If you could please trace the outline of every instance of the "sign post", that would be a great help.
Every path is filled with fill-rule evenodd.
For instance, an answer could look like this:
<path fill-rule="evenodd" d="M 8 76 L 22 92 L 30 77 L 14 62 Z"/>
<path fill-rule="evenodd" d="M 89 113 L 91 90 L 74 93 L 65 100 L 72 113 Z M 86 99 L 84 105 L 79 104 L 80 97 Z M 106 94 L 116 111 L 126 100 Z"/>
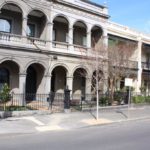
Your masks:
<path fill-rule="evenodd" d="M 129 78 L 125 78 L 125 86 L 128 87 L 129 87 L 128 100 L 128 119 L 129 117 L 129 111 L 131 100 L 131 88 L 133 85 L 133 79 Z"/>

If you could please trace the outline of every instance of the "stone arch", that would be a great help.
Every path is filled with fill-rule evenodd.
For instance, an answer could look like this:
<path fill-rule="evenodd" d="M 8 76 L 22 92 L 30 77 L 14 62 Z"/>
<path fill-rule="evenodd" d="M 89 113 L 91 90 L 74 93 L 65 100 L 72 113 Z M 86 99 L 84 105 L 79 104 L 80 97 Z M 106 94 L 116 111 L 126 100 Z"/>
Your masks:
<path fill-rule="evenodd" d="M 80 19 L 78 19 L 73 22 L 73 26 L 78 22 L 80 22 L 84 24 L 86 28 L 86 31 L 88 29 L 88 25 L 87 24 L 84 20 Z"/>
<path fill-rule="evenodd" d="M 68 36 L 69 28 L 69 20 L 63 15 L 57 15 L 53 20 L 53 41 L 66 43 L 69 42 Z"/>
<path fill-rule="evenodd" d="M 9 80 L 8 84 L 11 90 L 15 92 L 18 92 L 19 88 L 19 80 L 20 66 L 17 62 L 7 58 L 8 59 L 5 59 L 1 60 L 0 64 L 0 68 L 3 69 L 7 69 L 9 73 Z M 1 82 L 0 84 L 2 84 Z"/>
<path fill-rule="evenodd" d="M 68 24 L 70 24 L 70 20 L 66 15 L 59 13 L 61 14 L 57 14 L 52 17 L 52 21 L 54 21 L 56 17 L 61 17 L 65 18 L 68 22 Z"/>
<path fill-rule="evenodd" d="M 73 27 L 74 31 L 73 29 L 73 44 L 82 46 L 87 47 L 87 31 L 88 27 L 86 23 L 84 21 L 80 20 L 76 20 L 76 22 L 74 22 Z"/>
<path fill-rule="evenodd" d="M 86 91 L 86 85 L 87 71 L 83 66 L 79 67 L 80 66 L 76 67 L 76 68 L 73 73 L 73 95 L 78 95 L 80 98 L 81 95 L 85 95 Z"/>
<path fill-rule="evenodd" d="M 84 69 L 87 73 L 87 77 L 91 77 L 91 73 L 92 74 L 88 68 L 86 66 L 82 65 L 77 65 L 79 66 L 74 67 L 71 72 L 71 75 L 72 77 L 75 71 L 76 70 L 80 68 Z"/>
<path fill-rule="evenodd" d="M 62 63 L 57 63 L 53 65 L 50 70 L 50 75 L 52 75 L 52 73 L 53 69 L 59 66 L 61 66 L 65 68 L 67 73 L 67 77 L 70 73 L 69 70 L 70 70 L 68 66 L 66 64 Z"/>
<path fill-rule="evenodd" d="M 6 61 L 11 61 L 15 63 L 16 63 L 16 64 L 18 67 L 20 71 L 18 72 L 22 72 L 23 71 L 23 67 L 18 59 L 9 57 L 6 57 L 0 60 L 0 64 L 1 64 Z"/>
<path fill-rule="evenodd" d="M 93 27 L 91 29 L 91 45 L 93 49 L 95 46 L 95 49 L 97 45 L 97 47 L 102 44 L 101 42 L 103 41 L 101 40 L 103 37 L 104 32 L 102 27 L 98 25 L 93 25 Z"/>
<path fill-rule="evenodd" d="M 46 74 L 47 72 L 48 67 L 45 62 L 37 60 L 33 60 L 29 62 L 25 65 L 24 69 L 24 73 L 26 73 L 28 67 L 33 64 L 40 64 L 44 69 Z"/>
<path fill-rule="evenodd" d="M 28 24 L 27 29 L 27 35 L 30 37 L 40 38 L 41 39 L 46 40 L 47 34 L 47 27 L 46 29 L 47 24 L 49 21 L 48 16 L 45 11 L 39 8 L 33 8 L 28 12 L 27 19 L 28 17 L 27 24 Z"/>
<path fill-rule="evenodd" d="M 27 13 L 28 16 L 32 11 L 38 11 L 44 14 L 46 18 L 47 22 L 49 22 L 49 17 L 46 11 L 40 8 L 36 7 L 33 7 L 29 9 Z"/>
<path fill-rule="evenodd" d="M 3 1 L 0 6 L 0 10 L 1 9 L 6 5 L 9 4 L 13 4 L 20 8 L 21 12 L 22 10 L 23 16 L 25 13 L 26 12 L 24 8 L 25 8 L 29 7 L 23 2 L 22 1 L 18 2 L 14 0 L 8 0 L 7 2 L 4 0 Z"/>
<path fill-rule="evenodd" d="M 45 73 L 45 69 L 44 65 L 38 62 L 35 62 L 35 61 L 27 65 L 26 74 L 26 84 L 25 91 L 27 95 L 26 99 L 29 100 L 35 100 L 35 94 L 38 93 L 44 93 L 45 89 L 44 89 Z"/>
<path fill-rule="evenodd" d="M 52 75 L 51 80 L 51 91 L 54 92 L 59 93 L 63 93 L 65 88 L 66 88 L 67 82 L 66 77 L 67 79 L 68 70 L 66 66 L 67 65 L 57 64 L 55 65 L 54 65 L 51 71 L 51 77 Z"/>
<path fill-rule="evenodd" d="M 94 24 L 93 26 L 92 24 L 91 30 L 95 27 L 99 27 L 102 31 L 102 33 L 104 33 L 104 27 L 103 26 L 98 24 Z M 104 34 L 102 34 L 102 35 L 103 35 Z"/>

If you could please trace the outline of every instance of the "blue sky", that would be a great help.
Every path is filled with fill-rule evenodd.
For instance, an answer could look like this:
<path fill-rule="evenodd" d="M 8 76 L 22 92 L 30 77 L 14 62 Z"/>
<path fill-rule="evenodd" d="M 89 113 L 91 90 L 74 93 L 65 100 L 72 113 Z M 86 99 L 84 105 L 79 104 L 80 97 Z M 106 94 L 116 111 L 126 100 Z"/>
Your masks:
<path fill-rule="evenodd" d="M 90 0 L 99 4 L 104 4 L 104 2 L 107 2 L 107 5 L 109 9 L 109 14 L 111 17 L 110 19 L 115 22 L 120 24 L 125 25 L 137 30 L 145 32 L 150 33 L 150 0 Z"/>

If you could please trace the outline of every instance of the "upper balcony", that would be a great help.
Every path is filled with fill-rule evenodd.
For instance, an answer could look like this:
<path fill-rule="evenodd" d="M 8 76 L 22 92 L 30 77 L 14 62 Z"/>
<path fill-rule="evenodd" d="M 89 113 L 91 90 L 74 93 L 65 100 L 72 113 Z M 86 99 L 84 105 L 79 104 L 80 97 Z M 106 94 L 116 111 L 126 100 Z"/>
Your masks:
<path fill-rule="evenodd" d="M 20 7 L 14 4 L 10 3 L 6 3 L 2 8 L 0 14 L 0 44 L 4 46 L 13 46 L 24 47 L 24 49 L 37 49 L 49 51 L 58 51 L 58 52 L 79 54 L 81 55 L 89 50 L 94 49 L 99 43 L 103 36 L 103 30 L 100 26 L 96 25 L 90 28 L 88 26 L 85 22 L 81 20 L 77 20 L 72 24 L 70 24 L 70 22 L 67 17 L 60 15 L 56 15 L 58 16 L 54 17 L 53 22 L 49 22 L 46 14 L 39 10 L 31 10 L 25 17 Z"/>
<path fill-rule="evenodd" d="M 0 15 L 0 43 L 5 45 L 11 45 L 11 44 L 15 46 L 15 44 L 22 46 L 26 44 L 28 45 L 32 45 L 36 44 L 42 46 L 46 46 L 46 16 L 41 12 L 37 10 L 32 10 L 25 19 L 24 17 L 23 19 L 23 14 L 21 9 L 16 5 L 11 3 L 7 3 L 9 4 L 6 4 L 2 7 Z"/>
<path fill-rule="evenodd" d="M 142 65 L 142 69 L 146 71 L 150 70 L 150 45 L 148 44 L 143 43 L 142 46 L 142 61 L 141 59 L 142 63 L 141 61 Z"/>

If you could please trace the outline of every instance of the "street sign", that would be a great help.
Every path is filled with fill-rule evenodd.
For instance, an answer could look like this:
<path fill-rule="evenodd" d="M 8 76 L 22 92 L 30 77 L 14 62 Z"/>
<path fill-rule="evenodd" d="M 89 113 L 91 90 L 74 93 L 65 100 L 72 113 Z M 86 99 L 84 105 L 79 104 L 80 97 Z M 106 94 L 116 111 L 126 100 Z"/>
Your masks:
<path fill-rule="evenodd" d="M 131 78 L 125 78 L 125 86 L 127 86 L 132 87 L 133 85 L 133 79 Z"/>

